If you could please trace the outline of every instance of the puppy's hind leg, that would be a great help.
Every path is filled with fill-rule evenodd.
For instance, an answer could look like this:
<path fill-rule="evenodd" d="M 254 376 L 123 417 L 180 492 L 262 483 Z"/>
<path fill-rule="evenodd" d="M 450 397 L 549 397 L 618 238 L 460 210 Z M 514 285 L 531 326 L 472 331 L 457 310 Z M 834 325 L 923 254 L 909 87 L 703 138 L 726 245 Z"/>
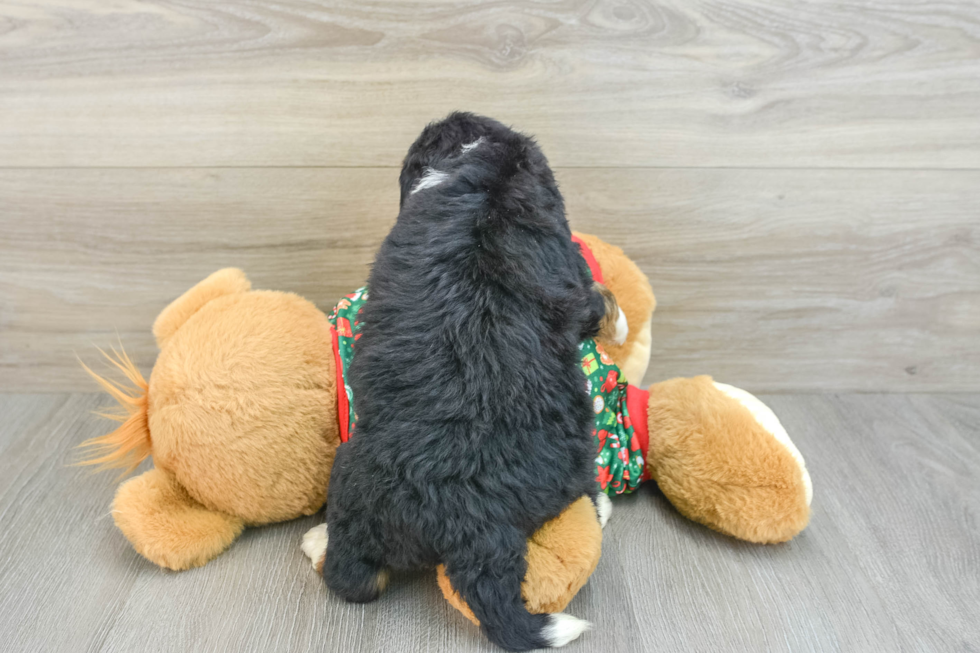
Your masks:
<path fill-rule="evenodd" d="M 611 516 L 613 507 L 612 503 L 608 495 L 604 492 L 599 492 L 596 496 L 594 500 L 595 505 L 600 525 L 604 529 Z"/>
<path fill-rule="evenodd" d="M 506 532 L 482 533 L 476 537 L 459 538 L 461 542 L 467 542 L 466 550 L 454 551 L 446 561 L 446 572 L 453 589 L 460 594 L 473 612 L 490 641 L 508 650 L 521 651 L 538 648 L 562 646 L 572 641 L 591 626 L 588 622 L 563 613 L 551 614 L 532 614 L 528 612 L 521 595 L 521 584 L 526 571 L 526 540 L 516 528 Z"/>
<path fill-rule="evenodd" d="M 352 602 L 369 602 L 378 598 L 387 585 L 388 571 L 380 561 L 382 557 L 371 549 L 370 543 L 361 541 L 339 528 L 332 528 L 329 534 L 325 557 L 322 564 L 322 573 L 328 587 L 342 598 Z"/>
<path fill-rule="evenodd" d="M 328 533 L 327 524 L 324 523 L 310 529 L 303 537 L 301 547 L 306 556 L 309 557 L 314 568 L 318 573 L 322 574 L 323 567 L 328 541 Z"/>

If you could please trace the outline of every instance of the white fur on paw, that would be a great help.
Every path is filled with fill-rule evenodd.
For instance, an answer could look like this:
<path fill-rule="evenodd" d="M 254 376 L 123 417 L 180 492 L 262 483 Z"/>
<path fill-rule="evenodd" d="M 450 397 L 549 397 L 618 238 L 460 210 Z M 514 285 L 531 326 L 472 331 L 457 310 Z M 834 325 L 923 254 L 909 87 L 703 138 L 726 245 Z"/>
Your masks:
<path fill-rule="evenodd" d="M 559 647 L 567 644 L 579 637 L 582 633 L 591 628 L 591 623 L 564 613 L 554 613 L 549 616 L 549 624 L 542 630 L 542 634 L 550 647 Z"/>
<path fill-rule="evenodd" d="M 324 559 L 328 542 L 327 523 L 324 523 L 309 530 L 303 537 L 301 547 L 303 551 L 310 559 L 314 568 Z"/>
<path fill-rule="evenodd" d="M 599 520 L 601 528 L 604 528 L 610 519 L 613 507 L 612 503 L 607 493 L 601 492 L 597 495 L 596 506 Z"/>
<path fill-rule="evenodd" d="M 624 344 L 628 336 L 629 328 L 625 313 L 617 307 L 618 313 L 615 332 L 613 340 L 616 345 L 620 345 Z"/>

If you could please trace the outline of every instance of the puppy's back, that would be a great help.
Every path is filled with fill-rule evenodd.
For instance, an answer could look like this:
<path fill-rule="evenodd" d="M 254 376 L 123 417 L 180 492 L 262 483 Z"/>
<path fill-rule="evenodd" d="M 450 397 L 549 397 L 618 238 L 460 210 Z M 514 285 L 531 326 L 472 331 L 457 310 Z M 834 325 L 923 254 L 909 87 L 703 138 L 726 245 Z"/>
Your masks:
<path fill-rule="evenodd" d="M 470 132 L 475 139 L 449 150 L 440 143 L 410 186 L 396 224 L 382 246 L 369 281 L 371 296 L 364 309 L 362 335 L 351 376 L 361 419 L 382 418 L 401 422 L 424 397 L 430 422 L 443 420 L 477 429 L 518 409 L 533 421 L 543 409 L 552 412 L 566 406 L 543 406 L 541 398 L 560 395 L 562 387 L 575 379 L 580 331 L 588 327 L 589 277 L 571 240 L 561 196 L 546 160 L 533 140 L 489 120 Z"/>

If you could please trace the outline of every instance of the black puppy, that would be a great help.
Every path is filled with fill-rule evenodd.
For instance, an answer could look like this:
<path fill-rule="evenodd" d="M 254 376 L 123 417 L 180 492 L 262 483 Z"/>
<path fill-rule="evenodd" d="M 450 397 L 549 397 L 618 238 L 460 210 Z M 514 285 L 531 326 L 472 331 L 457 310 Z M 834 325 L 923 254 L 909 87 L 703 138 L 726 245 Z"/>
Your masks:
<path fill-rule="evenodd" d="M 379 250 L 369 280 L 369 296 L 361 314 L 361 334 L 349 372 L 358 418 L 351 440 L 338 449 L 329 486 L 327 516 L 329 538 L 322 572 L 330 589 L 349 601 L 373 601 L 383 589 L 388 571 L 445 564 L 450 582 L 470 606 L 490 640 L 512 651 L 562 645 L 576 638 L 589 624 L 566 614 L 531 615 L 520 598 L 528 536 L 582 495 L 595 496 L 592 414 L 580 365 L 579 342 L 597 334 L 606 307 L 570 234 L 561 197 L 547 161 L 533 140 L 487 118 L 458 113 L 427 127 L 410 149 L 401 174 L 401 208 L 396 224 Z"/>

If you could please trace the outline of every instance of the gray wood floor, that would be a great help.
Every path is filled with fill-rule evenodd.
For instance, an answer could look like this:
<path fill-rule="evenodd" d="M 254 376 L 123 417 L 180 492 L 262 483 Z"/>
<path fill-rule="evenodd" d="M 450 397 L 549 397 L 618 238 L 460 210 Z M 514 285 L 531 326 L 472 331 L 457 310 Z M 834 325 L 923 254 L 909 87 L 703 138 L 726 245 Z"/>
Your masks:
<path fill-rule="evenodd" d="M 811 527 L 789 544 L 765 547 L 739 543 L 681 519 L 652 486 L 617 502 L 597 571 L 568 609 L 596 626 L 568 651 L 975 651 L 980 649 L 980 430 L 980 395 L 783 395 L 766 397 L 806 457 L 816 486 Z M 96 394 L 0 395 L 0 651 L 493 651 L 475 628 L 445 605 L 430 573 L 398 578 L 378 602 L 364 606 L 347 605 L 328 594 L 298 549 L 299 538 L 316 517 L 248 532 L 230 551 L 202 569 L 180 573 L 163 572 L 134 554 L 107 514 L 116 479 L 68 467 L 73 446 L 104 426 L 88 413 L 103 402 Z"/>

